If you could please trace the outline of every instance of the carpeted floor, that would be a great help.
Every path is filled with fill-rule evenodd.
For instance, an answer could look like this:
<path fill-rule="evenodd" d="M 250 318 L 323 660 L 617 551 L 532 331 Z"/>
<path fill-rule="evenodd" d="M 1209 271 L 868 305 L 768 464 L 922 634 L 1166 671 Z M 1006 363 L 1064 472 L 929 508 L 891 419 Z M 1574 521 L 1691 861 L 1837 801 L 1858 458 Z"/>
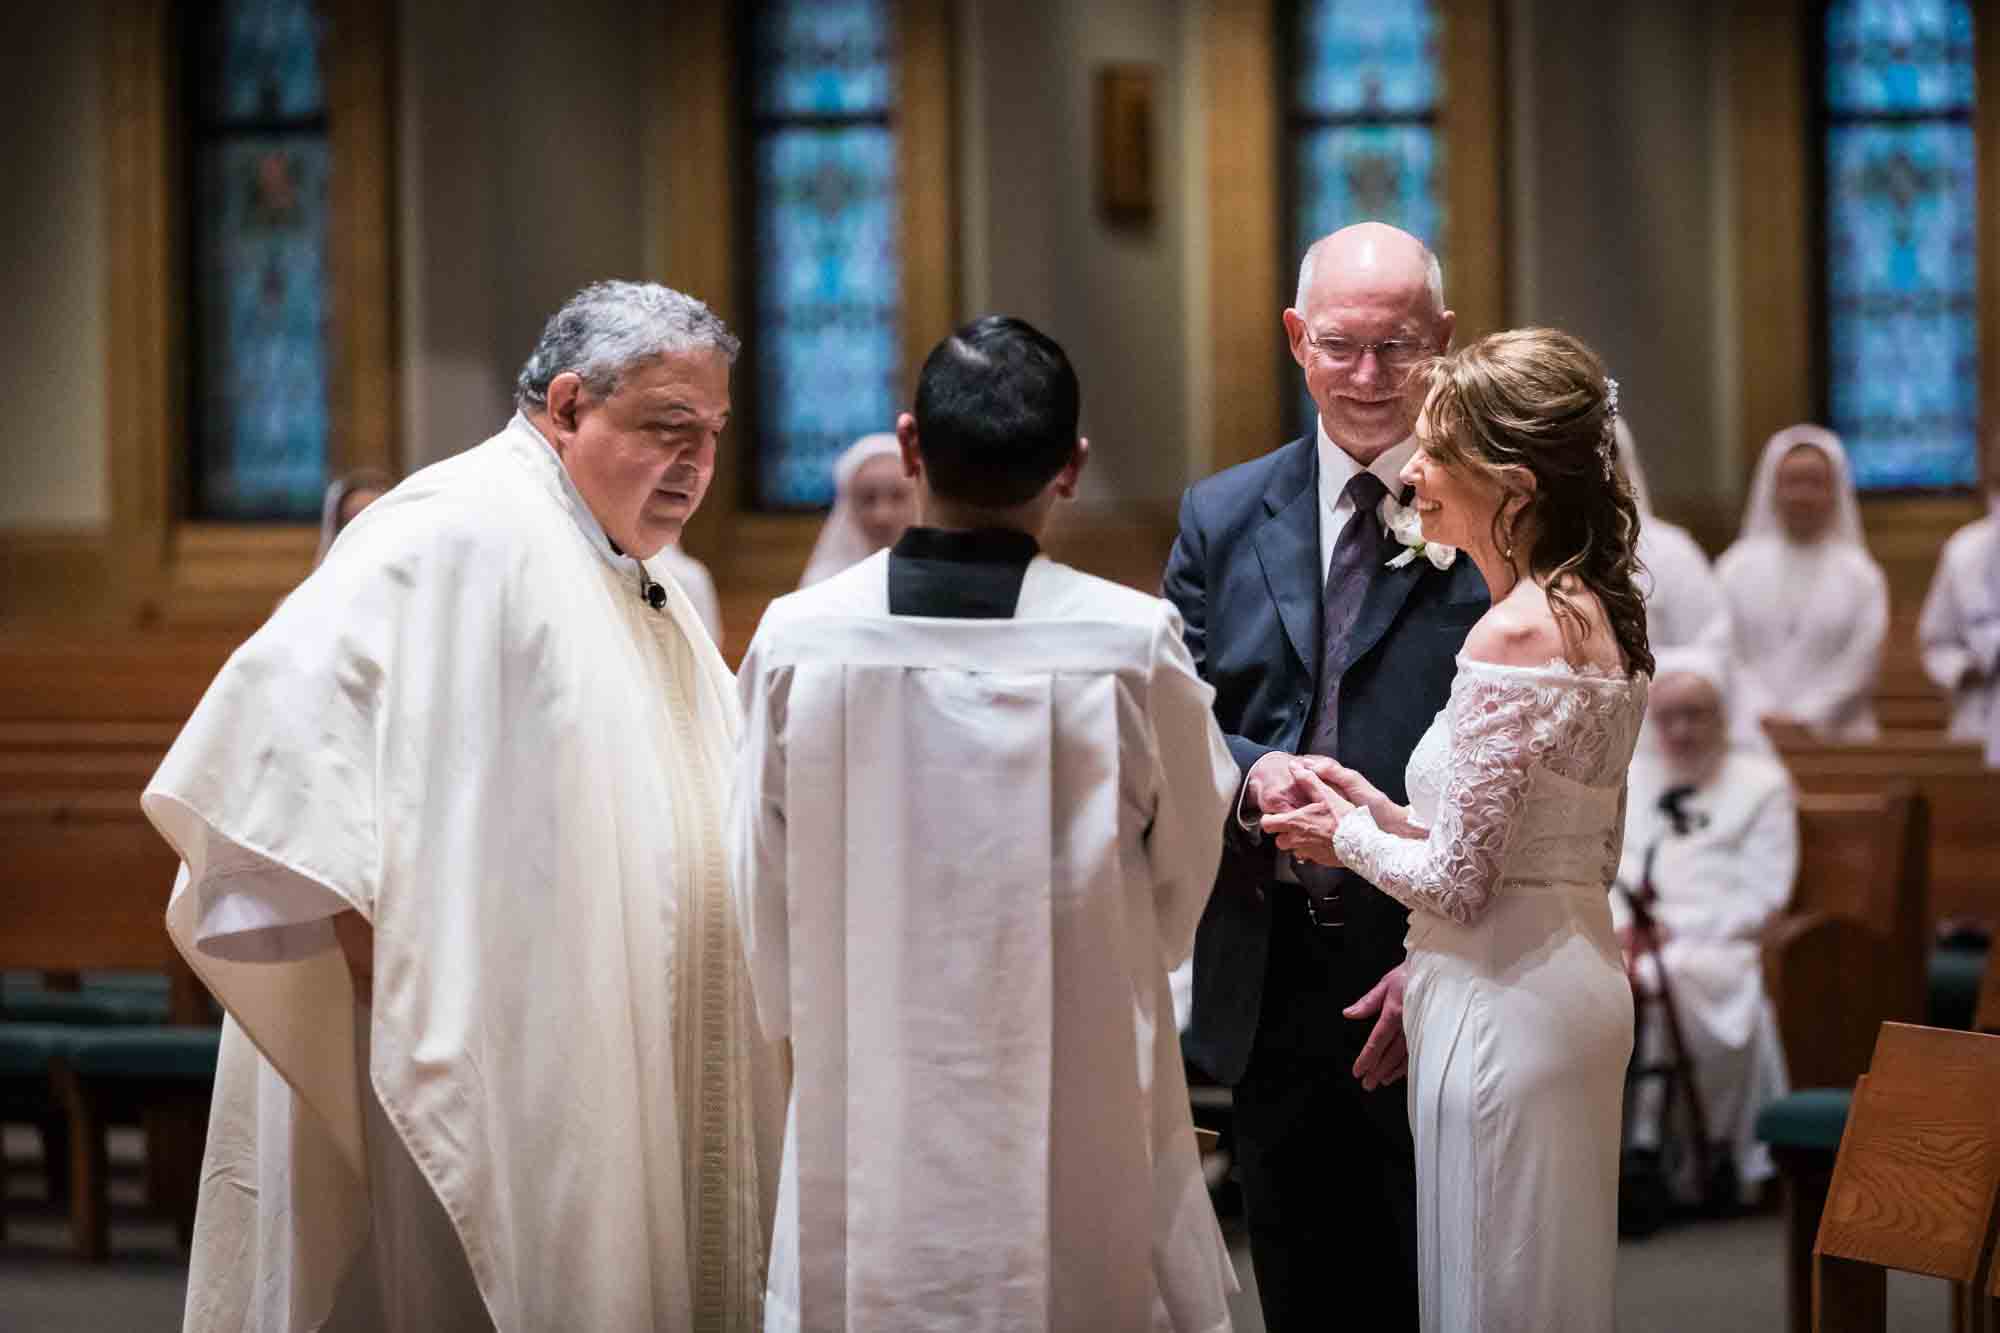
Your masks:
<path fill-rule="evenodd" d="M 27 1160 L 34 1154 L 33 1137 L 10 1127 L 5 1144 L 12 1167 L 7 1176 L 8 1224 L 0 1249 L 0 1333 L 141 1333 L 178 1328 L 185 1288 L 185 1257 L 176 1247 L 171 1226 L 141 1216 L 137 1166 L 144 1146 L 135 1131 L 113 1132 L 113 1259 L 105 1265 L 87 1265 L 70 1257 L 65 1218 L 42 1202 L 40 1170 Z M 1785 1327 L 1780 1221 L 1774 1214 L 1736 1220 L 1682 1225 L 1620 1249 L 1618 1278 L 1618 1326 L 1622 1333 L 1775 1333 Z M 1924 1333 L 1949 1327 L 1947 1296 L 1942 1283 L 1891 1274 L 1888 1325 L 1892 1333 Z M 1234 1305 L 1239 1333 L 1261 1333 L 1249 1256 L 1239 1228 L 1230 1231 L 1243 1291 Z"/>

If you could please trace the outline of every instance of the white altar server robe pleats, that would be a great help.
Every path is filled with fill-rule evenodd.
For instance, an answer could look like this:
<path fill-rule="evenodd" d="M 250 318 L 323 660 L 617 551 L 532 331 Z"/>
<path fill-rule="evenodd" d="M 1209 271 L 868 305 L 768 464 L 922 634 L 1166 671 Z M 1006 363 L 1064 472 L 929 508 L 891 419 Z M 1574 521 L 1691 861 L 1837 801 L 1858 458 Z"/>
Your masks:
<path fill-rule="evenodd" d="M 1028 568 L 1016 620 L 938 620 L 887 616 L 884 554 L 772 607 L 739 674 L 747 713 L 733 830 L 751 968 L 765 1030 L 794 1041 L 795 1080 L 773 1246 L 767 1329 L 1209 1330 L 1226 1326 L 1232 1272 L 1199 1171 L 1166 978 L 1187 954 L 1212 882 L 1236 775 L 1168 605 L 1039 559 Z"/>

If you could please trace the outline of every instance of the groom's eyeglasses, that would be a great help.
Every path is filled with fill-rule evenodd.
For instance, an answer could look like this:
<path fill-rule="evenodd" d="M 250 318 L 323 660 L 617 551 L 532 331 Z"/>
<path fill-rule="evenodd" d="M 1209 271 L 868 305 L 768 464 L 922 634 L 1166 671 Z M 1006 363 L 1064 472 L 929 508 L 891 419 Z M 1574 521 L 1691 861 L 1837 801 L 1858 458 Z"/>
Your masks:
<path fill-rule="evenodd" d="M 1368 342 L 1352 340 L 1337 334 L 1316 334 L 1309 330 L 1304 335 L 1305 341 L 1314 352 L 1335 369 L 1350 370 L 1359 364 L 1363 356 L 1373 350 L 1382 369 L 1397 374 L 1407 372 L 1428 354 L 1425 345 L 1416 339 L 1391 339 Z"/>

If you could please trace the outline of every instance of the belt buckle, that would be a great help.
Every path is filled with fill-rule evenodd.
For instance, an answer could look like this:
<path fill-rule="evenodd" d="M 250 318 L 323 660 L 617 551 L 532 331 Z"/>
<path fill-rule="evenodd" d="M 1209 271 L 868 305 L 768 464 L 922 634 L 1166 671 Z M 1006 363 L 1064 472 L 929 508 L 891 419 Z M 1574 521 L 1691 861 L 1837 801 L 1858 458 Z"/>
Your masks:
<path fill-rule="evenodd" d="M 1302 893 L 1306 914 L 1314 927 L 1321 929 L 1335 929 L 1344 926 L 1343 905 L 1338 895 L 1316 903 L 1310 891 Z"/>

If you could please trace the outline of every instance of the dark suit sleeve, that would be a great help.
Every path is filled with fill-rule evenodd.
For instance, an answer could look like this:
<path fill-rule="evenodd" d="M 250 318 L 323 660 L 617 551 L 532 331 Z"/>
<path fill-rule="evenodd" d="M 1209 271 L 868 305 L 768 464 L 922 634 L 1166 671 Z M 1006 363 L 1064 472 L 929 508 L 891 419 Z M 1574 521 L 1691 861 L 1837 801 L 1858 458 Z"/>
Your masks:
<path fill-rule="evenodd" d="M 1199 675 L 1209 681 L 1206 536 L 1199 516 L 1193 487 L 1183 493 L 1177 536 L 1164 571 L 1162 593 L 1181 613 L 1184 639 Z M 1232 732 L 1223 722 L 1225 741 L 1242 777 L 1246 776 L 1257 760 L 1274 749 Z M 1229 844 L 1238 850 L 1255 847 L 1263 841 L 1260 835 L 1243 829 L 1237 819 L 1234 804 L 1226 821 Z"/>

